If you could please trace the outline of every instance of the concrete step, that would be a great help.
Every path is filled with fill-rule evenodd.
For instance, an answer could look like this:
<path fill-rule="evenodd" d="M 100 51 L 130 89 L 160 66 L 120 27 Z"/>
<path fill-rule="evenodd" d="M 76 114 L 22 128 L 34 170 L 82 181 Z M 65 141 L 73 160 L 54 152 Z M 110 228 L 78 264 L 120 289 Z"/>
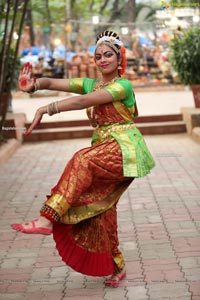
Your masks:
<path fill-rule="evenodd" d="M 142 134 L 146 135 L 165 134 L 182 133 L 186 132 L 186 123 L 185 125 L 184 121 L 170 121 L 168 122 L 164 122 L 146 123 L 141 123 L 137 124 L 138 129 L 140 130 Z"/>
<path fill-rule="evenodd" d="M 24 141 L 27 142 L 50 141 L 49 140 L 69 139 L 84 138 L 91 137 L 93 131 L 91 127 L 83 126 L 80 127 L 76 126 L 78 127 L 73 127 L 65 128 L 61 127 L 56 128 L 38 129 L 33 131 L 31 135 L 27 136 L 24 136 Z"/>
<path fill-rule="evenodd" d="M 24 136 L 24 141 L 28 142 L 67 139 L 84 138 L 91 137 L 93 130 L 89 124 L 89 120 L 75 120 L 73 121 L 47 122 L 41 123 L 36 130 L 35 129 L 29 137 Z M 182 119 L 182 115 L 164 115 L 162 116 L 149 116 L 139 117 L 134 120 L 136 124 L 141 133 L 145 135 L 166 134 L 181 133 L 186 132 L 186 125 Z M 26 124 L 27 128 L 30 124 Z"/>

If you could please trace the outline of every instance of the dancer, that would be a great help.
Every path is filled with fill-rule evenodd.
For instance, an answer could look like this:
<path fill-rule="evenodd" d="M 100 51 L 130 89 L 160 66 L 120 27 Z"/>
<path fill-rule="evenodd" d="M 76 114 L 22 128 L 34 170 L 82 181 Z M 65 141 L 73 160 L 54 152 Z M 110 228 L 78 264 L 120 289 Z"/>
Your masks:
<path fill-rule="evenodd" d="M 19 78 L 19 88 L 25 92 L 32 92 L 43 89 L 77 93 L 78 95 L 41 107 L 37 110 L 33 122 L 25 134 L 29 135 L 40 122 L 44 114 L 52 115 L 56 113 L 73 110 L 87 109 L 87 115 L 94 129 L 91 146 L 76 152 L 68 163 L 56 186 L 52 188 L 51 193 L 47 198 L 42 207 L 38 218 L 32 221 L 20 224 L 11 224 L 12 228 L 24 233 L 53 234 L 57 249 L 63 260 L 69 266 L 80 273 L 92 276 L 103 276 L 112 275 L 105 280 L 106 286 L 118 287 L 119 283 L 126 275 L 124 258 L 119 248 L 117 229 L 117 204 L 121 196 L 135 178 L 147 175 L 155 165 L 151 155 L 140 132 L 134 122 L 134 118 L 137 114 L 137 107 L 131 82 L 120 76 L 124 73 L 126 66 L 126 60 L 125 49 L 122 42 L 117 34 L 111 31 L 105 31 L 97 37 L 96 48 L 94 55 L 94 59 L 97 67 L 101 73 L 101 80 L 85 78 L 60 79 L 42 78 L 36 80 L 31 77 L 31 64 L 27 64 L 22 68 Z"/>

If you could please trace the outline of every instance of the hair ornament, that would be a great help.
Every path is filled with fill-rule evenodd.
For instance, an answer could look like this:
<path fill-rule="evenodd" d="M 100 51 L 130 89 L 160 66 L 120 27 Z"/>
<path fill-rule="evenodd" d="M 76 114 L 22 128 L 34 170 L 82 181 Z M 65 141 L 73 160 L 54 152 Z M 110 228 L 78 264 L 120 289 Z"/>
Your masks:
<path fill-rule="evenodd" d="M 98 45 L 103 44 L 110 46 L 117 54 L 121 61 L 118 67 L 118 73 L 120 76 L 124 74 L 126 70 L 126 50 L 124 46 L 117 33 L 116 33 L 112 31 L 105 31 L 103 32 L 97 36 L 96 45 L 96 49 Z"/>
<path fill-rule="evenodd" d="M 125 47 L 121 46 L 123 47 L 120 47 L 121 59 L 121 63 L 120 65 L 121 69 L 118 69 L 119 74 L 122 75 L 125 73 L 126 69 L 126 64 L 127 66 L 126 59 L 126 51 Z"/>
<path fill-rule="evenodd" d="M 97 46 L 102 43 L 107 42 L 108 42 L 114 45 L 118 45 L 119 47 L 123 46 L 123 43 L 118 39 L 113 36 L 104 36 L 100 38 L 99 39 L 96 44 L 96 46 Z"/>

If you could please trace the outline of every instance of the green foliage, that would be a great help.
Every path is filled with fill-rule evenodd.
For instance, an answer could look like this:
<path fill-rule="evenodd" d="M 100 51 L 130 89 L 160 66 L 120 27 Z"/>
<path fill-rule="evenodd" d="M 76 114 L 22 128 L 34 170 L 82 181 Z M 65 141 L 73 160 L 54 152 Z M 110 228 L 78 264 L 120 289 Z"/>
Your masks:
<path fill-rule="evenodd" d="M 91 18 L 92 15 L 99 12 L 100 8 L 102 5 L 102 1 L 100 0 L 72 0 L 74 1 L 68 0 L 62 0 L 58 1 L 56 0 L 49 0 L 48 2 L 51 18 L 51 22 L 56 24 L 63 23 L 66 19 L 67 14 L 66 7 L 67 1 L 70 2 L 70 14 L 70 18 L 73 19 L 85 19 L 85 21 L 89 17 Z M 32 10 L 34 22 L 42 26 L 48 26 L 50 21 L 48 17 L 48 13 L 46 9 L 46 1 L 34 0 L 31 1 L 32 6 Z M 91 8 L 92 6 L 92 10 L 91 12 Z"/>
<path fill-rule="evenodd" d="M 36 0 L 32 0 L 31 2 L 32 6 L 31 7 L 32 9 L 33 19 L 36 25 L 37 24 L 38 24 L 44 27 L 48 27 L 52 21 L 52 23 L 61 23 L 64 21 L 65 17 L 65 1 L 61 0 L 62 1 L 49 1 L 49 6 L 51 17 L 51 19 L 49 19 L 50 15 L 49 17 L 48 12 L 46 8 L 46 2 L 44 1 Z"/>
<path fill-rule="evenodd" d="M 184 33 L 182 37 L 177 37 L 172 40 L 170 47 L 170 60 L 174 68 L 177 72 L 180 80 L 184 84 L 189 85 L 196 84 L 200 84 L 200 32 L 200 28 L 193 28 Z"/>

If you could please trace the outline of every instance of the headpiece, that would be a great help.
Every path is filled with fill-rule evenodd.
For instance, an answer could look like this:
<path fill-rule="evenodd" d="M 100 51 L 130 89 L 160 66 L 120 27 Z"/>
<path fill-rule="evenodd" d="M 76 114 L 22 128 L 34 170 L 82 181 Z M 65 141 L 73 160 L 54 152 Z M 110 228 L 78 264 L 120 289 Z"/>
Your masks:
<path fill-rule="evenodd" d="M 119 73 L 120 75 L 124 74 L 126 67 L 126 56 L 125 49 L 122 42 L 119 38 L 118 34 L 112 31 L 105 31 L 103 32 L 97 36 L 96 45 L 96 49 L 100 44 L 104 44 L 112 48 L 117 54 L 121 59 L 121 63 L 119 67 Z"/>

